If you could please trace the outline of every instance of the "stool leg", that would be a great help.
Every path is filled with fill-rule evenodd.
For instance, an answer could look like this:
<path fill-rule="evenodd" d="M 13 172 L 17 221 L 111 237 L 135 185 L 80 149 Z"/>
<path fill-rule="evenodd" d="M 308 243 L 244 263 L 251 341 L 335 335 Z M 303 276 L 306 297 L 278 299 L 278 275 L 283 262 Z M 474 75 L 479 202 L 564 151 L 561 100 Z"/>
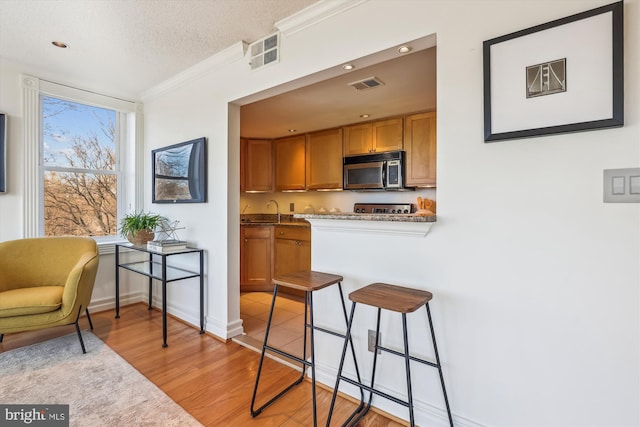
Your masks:
<path fill-rule="evenodd" d="M 350 418 L 357 414 L 354 412 L 344 425 L 347 425 L 348 422 L 350 426 L 355 426 L 368 412 L 372 404 L 372 398 L 374 394 L 372 390 L 374 389 L 375 379 L 377 364 L 378 352 L 378 348 L 380 345 L 379 338 L 380 334 L 381 312 L 381 308 L 377 308 L 377 316 L 375 336 L 376 338 L 374 348 L 374 353 L 372 371 L 371 382 L 370 386 L 369 397 L 366 406 L 352 419 Z"/>
<path fill-rule="evenodd" d="M 348 340 L 351 348 L 352 357 L 354 362 L 355 372 L 356 370 L 356 376 L 358 383 L 362 383 L 355 351 L 352 338 L 350 336 Z M 338 287 L 340 295 L 340 299 L 342 303 L 343 313 L 345 321 L 345 325 L 348 327 L 349 323 L 346 307 L 344 303 L 344 297 L 341 282 L 339 282 Z M 363 389 L 360 389 L 361 398 L 360 399 L 360 403 L 356 411 L 358 412 L 363 409 L 364 403 L 364 393 Z"/>
<path fill-rule="evenodd" d="M 351 310 L 347 324 L 345 339 L 342 352 L 338 370 L 336 382 L 333 393 L 330 405 L 326 426 L 329 427 L 338 391 L 342 373 L 343 367 L 348 346 L 351 339 L 351 329 L 353 321 L 356 304 L 354 301 L 352 304 Z M 361 399 L 361 403 L 359 409 L 362 405 L 363 398 Z"/>
<path fill-rule="evenodd" d="M 402 313 L 403 338 L 404 342 L 404 354 L 406 375 L 408 398 L 408 404 L 410 419 L 410 425 L 411 427 L 415 426 L 412 394 L 412 389 L 410 369 L 410 361 L 407 328 L 406 313 Z"/>
<path fill-rule="evenodd" d="M 433 345 L 435 357 L 440 379 L 442 389 L 449 421 L 450 427 L 453 427 L 454 425 L 449 403 L 446 391 L 445 384 L 440 361 L 434 331 L 430 310 L 428 302 L 425 305 L 427 313 Z"/>
<path fill-rule="evenodd" d="M 310 343 L 311 361 L 312 383 L 312 397 L 313 419 L 313 423 L 314 427 L 318 426 L 317 425 L 317 417 L 316 394 L 316 382 L 315 359 L 315 347 L 314 332 L 313 309 L 313 297 L 312 292 L 307 291 L 306 294 L 308 295 L 309 303 L 309 319 Z M 306 330 L 305 335 L 306 337 Z"/>
<path fill-rule="evenodd" d="M 303 364 L 300 377 L 260 407 L 256 409 L 254 409 L 257 392 L 262 368 L 265 356 L 266 349 L 268 348 L 268 338 L 270 329 L 279 286 L 275 283 L 274 288 L 274 292 L 266 329 L 265 333 L 265 337 L 261 353 L 261 356 L 255 382 L 251 404 L 251 413 L 252 417 L 255 417 L 261 413 L 263 409 L 271 404 L 286 393 L 293 387 L 301 383 L 304 378 L 305 370 L 305 365 Z"/>

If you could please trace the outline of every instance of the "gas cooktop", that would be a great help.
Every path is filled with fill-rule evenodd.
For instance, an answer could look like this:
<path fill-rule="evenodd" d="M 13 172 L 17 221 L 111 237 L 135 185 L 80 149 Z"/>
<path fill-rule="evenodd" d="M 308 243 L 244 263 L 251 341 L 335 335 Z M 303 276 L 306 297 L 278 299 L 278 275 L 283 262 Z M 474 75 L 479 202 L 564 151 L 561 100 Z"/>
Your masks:
<path fill-rule="evenodd" d="M 379 214 L 409 214 L 415 212 L 414 205 L 410 203 L 404 204 L 378 203 L 374 204 L 364 203 L 355 203 L 354 206 L 354 213 Z"/>

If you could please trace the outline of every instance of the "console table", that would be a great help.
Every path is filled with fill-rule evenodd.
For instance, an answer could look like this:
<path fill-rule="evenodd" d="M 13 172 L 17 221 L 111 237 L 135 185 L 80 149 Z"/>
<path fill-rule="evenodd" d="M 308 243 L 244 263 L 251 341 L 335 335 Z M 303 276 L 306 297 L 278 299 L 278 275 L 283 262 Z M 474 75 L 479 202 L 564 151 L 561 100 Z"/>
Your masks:
<path fill-rule="evenodd" d="M 119 318 L 119 273 L 121 268 L 149 277 L 149 286 L 148 309 L 152 309 L 152 286 L 153 278 L 162 282 L 162 297 L 163 347 L 167 347 L 167 324 L 166 320 L 167 306 L 167 296 L 166 287 L 167 283 L 190 278 L 199 277 L 200 287 L 200 334 L 204 334 L 204 249 L 189 248 L 164 252 L 155 251 L 143 246 L 136 246 L 129 243 L 115 245 L 115 282 L 116 318 Z M 199 255 L 199 268 L 197 272 L 173 266 L 168 265 L 168 257 L 192 254 Z M 120 249 L 143 252 L 148 254 L 148 260 L 120 263 Z"/>

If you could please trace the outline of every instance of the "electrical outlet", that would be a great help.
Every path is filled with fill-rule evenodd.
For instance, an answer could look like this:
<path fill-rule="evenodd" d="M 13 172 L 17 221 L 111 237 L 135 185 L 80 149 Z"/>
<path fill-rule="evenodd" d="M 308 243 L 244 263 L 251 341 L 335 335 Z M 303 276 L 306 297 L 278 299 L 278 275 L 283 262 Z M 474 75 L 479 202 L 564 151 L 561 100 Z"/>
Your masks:
<path fill-rule="evenodd" d="M 290 212 L 294 212 L 294 203 L 290 203 L 290 204 L 289 208 Z"/>
<path fill-rule="evenodd" d="M 373 330 L 368 330 L 368 350 L 369 352 L 373 352 L 375 347 L 376 342 L 376 338 L 375 331 Z M 378 345 L 380 345 L 381 341 L 381 334 L 378 334 Z M 381 350 L 379 348 L 378 350 L 378 354 L 381 354 Z"/>

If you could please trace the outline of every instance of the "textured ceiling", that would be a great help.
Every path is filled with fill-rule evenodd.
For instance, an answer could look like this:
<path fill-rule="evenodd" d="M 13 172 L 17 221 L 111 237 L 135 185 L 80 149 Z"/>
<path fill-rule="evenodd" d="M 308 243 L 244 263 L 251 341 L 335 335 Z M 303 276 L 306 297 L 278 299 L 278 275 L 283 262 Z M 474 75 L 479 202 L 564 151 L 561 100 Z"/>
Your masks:
<path fill-rule="evenodd" d="M 250 43 L 271 34 L 276 30 L 275 23 L 315 4 L 316 0 L 0 0 L 0 57 L 19 63 L 21 71 L 60 83 L 137 101 L 143 93 L 194 65 L 241 41 Z M 241 136 L 273 138 L 290 135 L 287 130 L 293 128 L 305 132 L 417 111 L 436 109 L 436 72 L 435 35 L 406 43 L 414 49 L 409 55 L 400 55 L 394 47 L 363 58 L 354 58 L 355 70 L 347 72 L 338 67 L 304 78 L 304 82 L 292 82 L 289 89 L 278 88 L 281 95 L 241 100 Z M 359 93 L 346 84 L 375 75 L 384 82 L 384 86 Z M 50 44 L 55 39 L 69 44 L 67 49 L 56 48 Z M 359 118 L 364 113 L 371 115 L 367 120 Z"/>
<path fill-rule="evenodd" d="M 203 60 L 241 41 L 252 42 L 275 32 L 274 23 L 299 11 L 312 4 L 316 0 L 0 0 L 0 56 L 22 65 L 43 78 L 55 77 L 59 82 L 130 98 L 138 98 L 141 93 Z M 62 49 L 51 46 L 53 39 L 68 43 L 69 48 Z"/>

